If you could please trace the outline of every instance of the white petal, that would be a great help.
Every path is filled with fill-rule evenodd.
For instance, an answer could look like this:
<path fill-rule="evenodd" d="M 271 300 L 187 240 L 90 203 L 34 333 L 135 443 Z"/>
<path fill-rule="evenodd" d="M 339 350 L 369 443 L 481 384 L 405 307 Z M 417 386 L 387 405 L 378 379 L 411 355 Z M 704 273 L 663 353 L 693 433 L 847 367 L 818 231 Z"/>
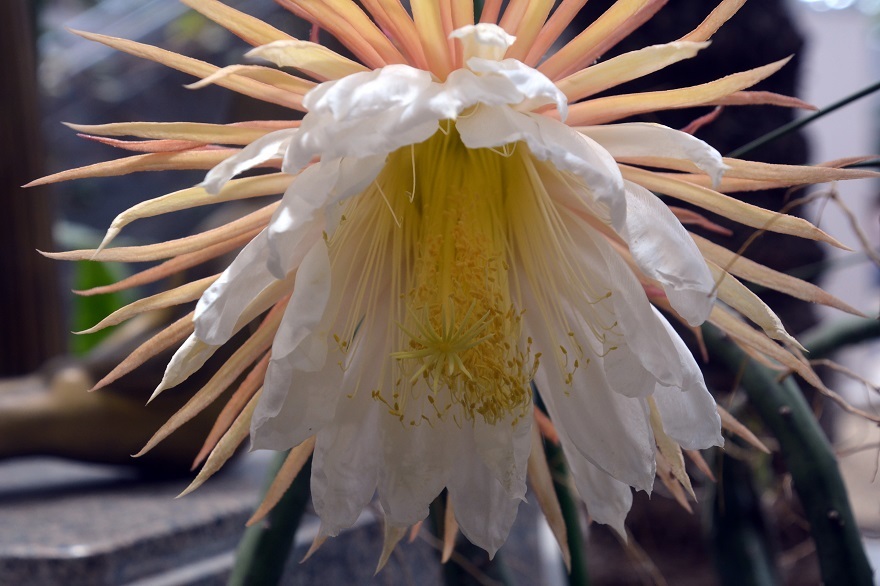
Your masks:
<path fill-rule="evenodd" d="M 525 98 L 510 80 L 502 76 L 480 76 L 467 69 L 459 69 L 451 72 L 443 86 L 442 91 L 438 91 L 432 98 L 432 107 L 441 115 L 446 118 L 455 118 L 464 110 L 478 103 L 482 106 L 498 106 L 519 103 Z"/>
<path fill-rule="evenodd" d="M 653 123 L 625 123 L 619 124 L 583 127 L 577 130 L 594 139 L 616 158 L 652 156 L 690 160 L 711 177 L 714 185 L 718 183 L 727 167 L 723 162 L 719 152 L 706 143 L 686 133 Z"/>
<path fill-rule="evenodd" d="M 705 387 L 684 392 L 677 389 L 658 385 L 653 395 L 662 418 L 664 431 L 683 448 L 687 450 L 697 450 L 715 446 L 723 446 L 724 442 L 721 432 L 721 425 L 714 400 Z"/>
<path fill-rule="evenodd" d="M 322 530 L 328 535 L 336 535 L 341 530 L 351 526 L 372 498 L 377 485 L 377 474 L 381 452 L 379 441 L 380 426 L 379 418 L 386 414 L 366 392 L 351 398 L 343 397 L 332 423 L 318 432 L 312 467 L 311 490 L 313 505 L 322 522 Z"/>
<path fill-rule="evenodd" d="M 663 422 L 664 431 L 685 449 L 703 449 L 713 446 L 723 446 L 724 441 L 721 432 L 721 424 L 714 399 L 706 388 L 702 373 L 681 338 L 677 336 L 672 327 L 663 317 L 659 316 L 670 335 L 682 360 L 682 368 L 685 375 L 681 390 L 658 385 L 654 393 L 654 397 Z"/>
<path fill-rule="evenodd" d="M 323 210 L 346 198 L 362 191 L 376 178 L 384 163 L 385 156 L 374 156 L 363 159 L 333 159 L 317 163 L 304 170 L 291 184 L 286 191 L 278 208 L 270 221 L 268 231 L 268 250 L 267 265 L 272 274 L 279 278 L 295 268 L 316 239 L 320 239 L 321 231 L 326 227 Z"/>
<path fill-rule="evenodd" d="M 348 307 L 351 303 L 350 294 L 339 287 L 322 292 L 313 287 L 300 290 L 297 285 L 279 328 L 265 380 L 263 393 L 252 418 L 252 444 L 254 448 L 286 449 L 299 443 L 333 420 L 340 398 L 363 394 L 382 386 L 383 361 L 375 358 L 385 352 L 388 312 L 387 307 L 378 307 L 375 321 L 364 320 L 361 334 L 373 343 L 369 346 L 354 345 L 346 356 L 328 355 L 328 343 L 334 328 L 338 326 L 339 306 Z M 325 289 L 329 284 L 319 274 L 317 289 Z M 316 258 L 317 264 L 324 266 L 324 260 Z M 376 323 L 382 323 L 381 328 L 372 327 Z M 347 359 L 344 369 L 339 363 Z M 324 301 L 316 300 L 316 296 L 323 296 Z M 322 240 L 317 246 L 325 246 Z"/>
<path fill-rule="evenodd" d="M 593 140 L 574 131 L 561 122 L 539 115 L 516 112 L 506 107 L 481 106 L 467 116 L 458 119 L 457 126 L 463 142 L 469 148 L 494 147 L 525 140 L 535 158 L 553 163 L 557 169 L 575 174 L 588 186 L 592 207 L 597 203 L 607 209 L 607 213 L 598 215 L 604 216 L 616 227 L 622 227 L 626 218 L 626 205 L 623 180 L 616 162 L 607 152 Z"/>
<path fill-rule="evenodd" d="M 657 377 L 643 366 L 643 357 L 627 344 L 626 340 L 622 337 L 606 340 L 606 353 L 601 363 L 603 369 L 609 385 L 615 392 L 631 398 L 645 398 L 652 394 L 657 383 Z"/>
<path fill-rule="evenodd" d="M 696 326 L 705 321 L 715 302 L 714 281 L 705 260 L 686 230 L 663 202 L 642 186 L 626 181 L 626 221 L 623 229 L 618 231 L 627 244 L 639 268 L 648 276 L 658 281 L 662 286 L 673 308 L 691 325 Z"/>
<path fill-rule="evenodd" d="M 297 445 L 322 429 L 333 420 L 336 407 L 342 392 L 343 374 L 338 364 L 329 360 L 322 369 L 312 372 L 298 372 L 285 378 L 277 367 L 267 372 L 262 393 L 251 420 L 251 450 L 268 449 L 282 451 Z"/>
<path fill-rule="evenodd" d="M 197 304 L 195 312 L 195 334 L 201 339 L 208 343 L 219 345 L 229 340 L 233 334 L 235 326 L 245 309 L 257 295 L 261 291 L 277 279 L 266 268 L 266 261 L 268 254 L 266 229 L 247 244 L 222 274 L 203 294 Z"/>
<path fill-rule="evenodd" d="M 166 389 L 174 387 L 184 381 L 201 368 L 205 363 L 221 346 L 208 344 L 199 339 L 194 332 L 185 340 L 172 357 L 167 365 L 162 379 L 153 396 Z"/>
<path fill-rule="evenodd" d="M 602 264 L 601 269 L 593 262 L 592 274 L 606 275 L 617 322 L 623 335 L 623 342 L 646 370 L 656 377 L 656 381 L 668 386 L 683 387 L 686 374 L 681 367 L 684 359 L 678 352 L 664 318 L 660 316 L 649 302 L 642 286 L 623 259 L 601 235 L 593 235 L 590 227 L 580 222 L 569 222 L 570 232 L 579 246 L 579 257 L 583 262 L 596 254 L 600 256 Z M 622 361 L 616 355 L 620 349 L 609 352 L 605 361 Z M 625 389 L 613 384 L 616 391 L 633 396 Z M 685 351 L 689 366 L 694 362 L 690 352 Z M 654 392 L 652 382 L 648 394 Z M 590 245 L 596 250 L 590 255 Z"/>
<path fill-rule="evenodd" d="M 226 183 L 233 177 L 244 171 L 271 159 L 282 157 L 298 129 L 283 129 L 268 134 L 255 140 L 238 153 L 228 158 L 210 170 L 205 179 L 201 184 L 209 193 L 217 194 Z"/>
<path fill-rule="evenodd" d="M 272 362 L 285 361 L 291 369 L 302 371 L 313 372 L 322 368 L 326 359 L 328 331 L 319 330 L 330 295 L 331 279 L 330 262 L 327 245 L 320 239 L 306 255 L 296 274 L 294 290 L 274 339 L 272 347 Z"/>
<path fill-rule="evenodd" d="M 573 371 L 571 384 L 566 384 L 560 365 L 554 359 L 558 351 L 548 328 L 555 327 L 543 320 L 528 283 L 521 283 L 524 296 L 525 319 L 527 330 L 533 338 L 535 351 L 544 353 L 535 378 L 538 389 L 556 426 L 565 430 L 578 454 L 622 482 L 650 492 L 655 475 L 654 444 L 647 404 L 644 399 L 626 397 L 610 388 L 600 358 L 593 355 L 589 364 L 584 364 Z M 567 339 L 567 333 L 559 332 L 555 339 Z"/>
<path fill-rule="evenodd" d="M 453 469 L 460 466 L 460 436 L 463 432 L 450 418 L 445 421 L 421 422 L 417 425 L 410 425 L 409 421 L 401 421 L 384 410 L 381 416 L 384 434 L 382 438 L 384 463 L 379 482 L 379 495 L 382 506 L 389 520 L 396 525 L 411 525 L 425 518 L 430 504 L 449 482 Z"/>
<path fill-rule="evenodd" d="M 498 25 L 487 23 L 480 23 L 473 25 L 468 25 L 455 30 L 448 37 L 460 40 L 462 45 L 464 62 L 466 62 L 472 57 L 479 57 L 497 61 L 501 60 L 509 47 L 513 45 L 515 38 Z"/>
<path fill-rule="evenodd" d="M 456 519 L 463 534 L 473 543 L 486 550 L 491 558 L 506 540 L 515 518 L 520 499 L 510 496 L 485 465 L 482 460 L 473 450 L 462 449 L 455 466 L 453 475 L 448 487 Z M 469 431 L 466 425 L 460 432 L 464 437 L 465 447 L 470 443 L 472 448 L 473 437 L 467 437 Z"/>
<path fill-rule="evenodd" d="M 303 120 L 299 132 L 291 143 L 285 158 L 284 172 L 294 173 L 305 166 L 317 155 L 323 160 L 348 157 L 361 158 L 373 155 L 385 155 L 399 148 L 424 141 L 437 131 L 439 120 L 445 117 L 437 112 L 430 99 L 442 88 L 431 80 L 429 73 L 404 65 L 391 65 L 379 70 L 355 74 L 339 80 L 322 84 L 306 96 L 305 102 L 310 111 Z"/>
<path fill-rule="evenodd" d="M 555 104 L 560 114 L 560 118 L 564 122 L 568 113 L 568 105 L 566 96 L 557 87 L 552 81 L 543 74 L 515 59 L 507 59 L 500 61 L 473 57 L 466 62 L 469 69 L 486 77 L 497 75 L 509 80 L 522 96 L 520 100 L 511 103 L 523 110 L 531 110 L 549 104 Z"/>
<path fill-rule="evenodd" d="M 561 432 L 560 440 L 565 453 L 569 468 L 580 496 L 586 505 L 590 517 L 596 522 L 609 525 L 622 537 L 627 538 L 624 523 L 632 504 L 632 489 L 627 485 L 617 480 L 578 455 L 567 435 Z"/>
<path fill-rule="evenodd" d="M 511 498 L 524 499 L 526 490 L 526 477 L 529 453 L 531 448 L 531 432 L 532 416 L 528 415 L 513 424 L 513 416 L 509 417 L 490 425 L 480 418 L 473 422 L 475 449 L 489 470 Z"/>
<path fill-rule="evenodd" d="M 330 113 L 337 121 L 372 116 L 392 108 L 412 105 L 432 84 L 431 73 L 405 65 L 391 65 L 380 69 L 350 75 L 338 80 L 321 84 L 304 98 L 304 105 L 310 113 L 321 114 Z"/>

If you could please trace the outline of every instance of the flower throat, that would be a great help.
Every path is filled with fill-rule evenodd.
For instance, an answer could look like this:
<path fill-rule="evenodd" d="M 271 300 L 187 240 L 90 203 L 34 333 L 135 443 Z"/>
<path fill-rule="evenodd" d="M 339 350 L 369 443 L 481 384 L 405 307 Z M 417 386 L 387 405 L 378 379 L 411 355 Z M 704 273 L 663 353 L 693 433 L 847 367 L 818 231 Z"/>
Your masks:
<path fill-rule="evenodd" d="M 425 142 L 391 153 L 382 174 L 346 213 L 348 218 L 364 217 L 364 206 L 372 207 L 373 229 L 381 241 L 386 234 L 392 286 L 392 316 L 396 330 L 392 332 L 393 387 L 373 389 L 373 396 L 387 405 L 390 412 L 408 425 L 450 416 L 459 421 L 480 416 L 492 424 L 512 417 L 513 423 L 528 411 L 531 399 L 529 383 L 537 367 L 539 356 L 531 356 L 530 341 L 522 341 L 521 312 L 516 308 L 510 291 L 507 208 L 505 179 L 512 176 L 504 170 L 519 163 L 515 144 L 504 149 L 466 149 L 451 121 Z"/>

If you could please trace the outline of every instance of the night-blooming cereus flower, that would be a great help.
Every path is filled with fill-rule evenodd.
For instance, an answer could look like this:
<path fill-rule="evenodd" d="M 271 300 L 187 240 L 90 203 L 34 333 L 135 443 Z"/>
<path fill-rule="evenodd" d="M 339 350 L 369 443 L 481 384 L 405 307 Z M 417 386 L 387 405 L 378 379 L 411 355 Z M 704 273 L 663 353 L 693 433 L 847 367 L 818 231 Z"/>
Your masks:
<path fill-rule="evenodd" d="M 150 448 L 220 395 L 240 374 L 249 373 L 228 404 L 200 460 L 214 448 L 198 483 L 219 467 L 249 433 L 255 448 L 294 449 L 278 480 L 288 484 L 312 450 L 312 498 L 326 537 L 350 526 L 377 491 L 393 543 L 406 527 L 425 519 L 429 503 L 446 488 L 459 525 L 468 538 L 493 554 L 503 543 L 526 491 L 527 470 L 546 480 L 546 466 L 535 429 L 534 385 L 557 432 L 579 492 L 592 518 L 622 533 L 632 489 L 651 491 L 659 462 L 688 488 L 681 452 L 722 445 L 721 421 L 696 362 L 659 308 L 690 327 L 709 319 L 745 347 L 816 379 L 776 317 L 736 276 L 813 300 L 842 305 L 808 284 L 780 275 L 688 232 L 679 219 L 704 221 L 697 213 L 670 209 L 655 193 L 664 194 L 751 226 L 834 243 L 833 239 L 803 220 L 766 211 L 721 193 L 863 176 L 860 172 L 767 165 L 727 159 L 688 134 L 653 124 L 611 122 L 657 109 L 763 101 L 790 105 L 790 98 L 742 91 L 782 67 L 784 61 L 686 89 L 590 99 L 593 95 L 695 55 L 742 2 L 723 1 L 698 29 L 680 41 L 629 52 L 593 65 L 597 57 L 662 6 L 663 2 L 621 0 L 549 59 L 540 60 L 584 2 L 563 2 L 550 17 L 554 1 L 516 0 L 500 15 L 501 1 L 488 0 L 476 25 L 471 0 L 412 0 L 410 15 L 397 0 L 364 0 L 366 12 L 349 0 L 284 0 L 279 3 L 337 37 L 361 62 L 353 61 L 211 0 L 184 2 L 256 46 L 251 55 L 300 71 L 312 80 L 258 64 L 219 68 L 147 45 L 91 34 L 84 36 L 246 94 L 306 113 L 300 121 L 253 122 L 234 125 L 133 123 L 75 128 L 94 135 L 146 137 L 149 143 L 99 139 L 147 154 L 60 174 L 48 180 L 161 168 L 210 168 L 204 184 L 143 203 L 117 217 L 99 251 L 78 251 L 54 256 L 114 260 L 172 259 L 114 288 L 152 281 L 244 246 L 222 274 L 151 297 L 109 316 L 99 328 L 144 310 L 198 300 L 194 313 L 161 333 L 100 383 L 107 384 L 158 350 L 183 339 L 156 393 L 181 383 L 244 326 L 266 313 L 257 329 L 212 379 L 149 443 Z M 103 248 L 124 225 L 136 219 L 209 203 L 283 193 L 280 200 L 223 227 L 181 240 L 138 248 Z M 281 172 L 233 179 L 258 165 Z M 547 485 L 537 481 L 542 506 L 553 507 Z M 737 315 L 749 317 L 762 331 L 747 326 Z"/>

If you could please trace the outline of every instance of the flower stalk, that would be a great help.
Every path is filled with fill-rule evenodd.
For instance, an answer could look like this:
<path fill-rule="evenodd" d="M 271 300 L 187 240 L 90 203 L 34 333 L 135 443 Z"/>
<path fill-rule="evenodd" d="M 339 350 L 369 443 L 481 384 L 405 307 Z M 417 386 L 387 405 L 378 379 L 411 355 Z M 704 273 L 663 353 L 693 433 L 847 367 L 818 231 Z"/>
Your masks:
<path fill-rule="evenodd" d="M 298 475 L 291 486 L 269 514 L 266 519 L 247 528 L 238 547 L 235 563 L 229 582 L 229 586 L 245 586 L 254 584 L 271 585 L 280 583 L 288 559 L 292 551 L 296 533 L 310 499 L 309 476 L 310 463 L 307 463 L 302 474 Z M 267 489 L 287 458 L 289 452 L 280 452 L 275 454 L 267 471 L 266 482 Z"/>

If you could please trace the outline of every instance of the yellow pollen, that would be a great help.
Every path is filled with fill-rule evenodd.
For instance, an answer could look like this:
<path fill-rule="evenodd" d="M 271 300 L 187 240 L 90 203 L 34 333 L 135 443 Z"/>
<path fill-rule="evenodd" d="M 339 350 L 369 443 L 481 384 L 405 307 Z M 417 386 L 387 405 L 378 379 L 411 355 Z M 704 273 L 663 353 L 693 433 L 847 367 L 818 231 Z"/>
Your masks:
<path fill-rule="evenodd" d="M 368 365 L 361 360 L 351 376 L 405 426 L 450 419 L 458 426 L 475 421 L 515 423 L 531 411 L 531 383 L 543 354 L 533 351 L 533 340 L 524 334 L 523 297 L 530 295 L 529 318 L 557 325 L 548 332 L 552 344 L 541 348 L 569 387 L 577 370 L 590 367 L 590 356 L 610 351 L 605 336 L 615 333 L 608 289 L 597 287 L 572 254 L 578 249 L 568 232 L 566 211 L 555 203 L 545 185 L 565 191 L 573 178 L 538 160 L 524 144 L 515 143 L 495 148 L 471 149 L 464 147 L 454 121 L 443 121 L 432 138 L 389 154 L 382 172 L 365 191 L 347 202 L 343 220 L 329 238 L 330 257 L 339 291 L 345 291 L 344 319 L 339 322 L 336 345 L 347 357 L 363 351 L 382 354 Z M 589 317 L 575 319 L 560 299 L 574 300 Z M 381 342 L 369 337 L 381 334 Z"/>
<path fill-rule="evenodd" d="M 401 376 L 396 377 L 400 401 L 392 405 L 391 412 L 403 421 L 428 417 L 442 418 L 452 408 L 469 420 L 479 416 L 491 424 L 512 415 L 516 419 L 528 412 L 531 399 L 529 383 L 538 364 L 530 355 L 531 341 L 522 340 L 521 312 L 512 301 L 509 274 L 504 167 L 511 164 L 512 145 L 501 149 L 468 149 L 463 145 L 453 122 L 444 123 L 432 139 L 391 154 L 376 187 L 398 228 L 393 239 L 393 267 L 403 270 L 391 280 L 399 283 L 399 307 L 395 350 L 390 354 Z"/>

